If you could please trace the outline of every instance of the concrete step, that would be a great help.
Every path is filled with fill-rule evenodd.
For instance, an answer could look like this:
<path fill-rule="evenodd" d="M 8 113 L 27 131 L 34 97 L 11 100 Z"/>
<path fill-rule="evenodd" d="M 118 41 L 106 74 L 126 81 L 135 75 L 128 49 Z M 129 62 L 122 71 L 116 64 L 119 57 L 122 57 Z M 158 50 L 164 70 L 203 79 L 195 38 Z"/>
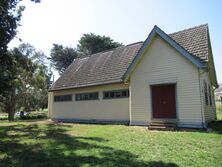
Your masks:
<path fill-rule="evenodd" d="M 157 121 L 159 122 L 152 122 L 148 127 L 149 130 L 167 130 L 165 131 L 170 130 L 168 131 L 174 130 L 178 127 L 177 126 L 176 122 L 172 123 L 174 122 L 161 122 Z"/>
<path fill-rule="evenodd" d="M 148 126 L 149 131 L 150 130 L 154 130 L 167 131 L 173 131 L 177 129 L 174 127 L 170 127 L 156 126 Z"/>
<path fill-rule="evenodd" d="M 178 125 L 175 123 L 163 123 L 157 122 L 153 122 L 149 125 L 157 126 L 161 126 L 174 127 Z"/>

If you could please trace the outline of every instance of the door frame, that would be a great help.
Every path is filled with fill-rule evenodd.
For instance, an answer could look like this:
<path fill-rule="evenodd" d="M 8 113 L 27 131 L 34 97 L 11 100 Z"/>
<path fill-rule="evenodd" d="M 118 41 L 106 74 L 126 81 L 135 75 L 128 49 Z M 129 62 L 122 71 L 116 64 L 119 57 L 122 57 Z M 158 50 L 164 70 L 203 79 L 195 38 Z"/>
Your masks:
<path fill-rule="evenodd" d="M 149 85 L 150 89 L 150 101 L 151 107 L 150 105 L 151 111 L 151 120 L 161 120 L 159 121 L 163 120 L 176 121 L 178 120 L 179 113 L 178 112 L 178 103 L 177 88 L 177 82 L 168 82 L 166 83 L 151 84 Z M 169 85 L 174 85 L 175 89 L 175 101 L 176 117 L 174 118 L 154 118 L 153 115 L 153 109 L 152 94 L 152 87 L 157 86 L 166 86 Z"/>

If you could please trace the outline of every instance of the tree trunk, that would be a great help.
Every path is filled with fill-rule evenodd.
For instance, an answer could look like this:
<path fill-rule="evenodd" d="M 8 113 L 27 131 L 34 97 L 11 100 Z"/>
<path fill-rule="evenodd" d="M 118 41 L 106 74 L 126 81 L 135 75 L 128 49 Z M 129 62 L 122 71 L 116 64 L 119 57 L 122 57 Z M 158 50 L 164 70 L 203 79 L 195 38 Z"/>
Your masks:
<path fill-rule="evenodd" d="M 14 120 L 14 116 L 16 108 L 16 98 L 15 91 L 14 89 L 11 93 L 10 91 L 10 94 L 6 100 L 5 106 L 5 110 L 8 114 L 8 119 L 9 121 L 13 121 Z"/>
<path fill-rule="evenodd" d="M 14 121 L 14 117 L 15 111 L 11 111 L 13 110 L 9 111 L 8 112 L 8 120 L 10 121 Z"/>

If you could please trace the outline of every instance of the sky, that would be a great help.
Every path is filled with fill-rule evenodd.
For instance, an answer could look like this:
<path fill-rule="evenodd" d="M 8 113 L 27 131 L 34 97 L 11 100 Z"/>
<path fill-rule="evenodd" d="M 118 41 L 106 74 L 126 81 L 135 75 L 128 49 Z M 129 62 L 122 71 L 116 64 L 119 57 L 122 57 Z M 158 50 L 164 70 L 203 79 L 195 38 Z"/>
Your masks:
<path fill-rule="evenodd" d="M 116 41 L 124 44 L 128 44 L 140 41 L 144 41 L 154 26 L 155 24 L 167 33 L 171 33 L 203 24 L 208 23 L 212 48 L 218 81 L 217 82 L 222 83 L 222 0 L 41 0 L 41 3 L 34 3 L 29 0 L 24 0 L 20 3 L 26 7 L 21 20 L 21 25 L 18 29 L 18 36 L 9 45 L 10 48 L 17 46 L 21 43 L 17 38 L 22 38 L 22 42 L 29 43 L 39 50 L 42 50 L 48 57 L 53 43 L 61 44 L 65 46 L 75 47 L 83 34 L 92 32 L 98 35 L 102 35 L 109 36 Z M 55 72 L 55 78 L 58 78 L 58 73 Z"/>

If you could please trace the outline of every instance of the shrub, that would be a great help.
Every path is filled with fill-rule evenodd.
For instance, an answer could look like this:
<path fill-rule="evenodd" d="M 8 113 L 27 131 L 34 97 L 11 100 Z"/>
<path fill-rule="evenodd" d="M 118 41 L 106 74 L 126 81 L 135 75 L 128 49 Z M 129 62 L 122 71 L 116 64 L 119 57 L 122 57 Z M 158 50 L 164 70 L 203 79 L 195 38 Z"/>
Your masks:
<path fill-rule="evenodd" d="M 23 120 L 27 120 L 38 119 L 47 119 L 47 115 L 45 114 L 40 114 L 34 115 L 30 114 L 30 115 L 21 116 L 19 119 Z"/>
<path fill-rule="evenodd" d="M 6 116 L 2 116 L 1 115 L 0 120 L 8 120 L 8 117 Z"/>
<path fill-rule="evenodd" d="M 30 113 L 29 115 L 19 116 L 15 116 L 15 120 L 26 120 L 41 119 L 47 119 L 47 113 L 43 112 L 45 113 Z M 8 120 L 8 116 L 0 116 L 0 120 Z"/>

